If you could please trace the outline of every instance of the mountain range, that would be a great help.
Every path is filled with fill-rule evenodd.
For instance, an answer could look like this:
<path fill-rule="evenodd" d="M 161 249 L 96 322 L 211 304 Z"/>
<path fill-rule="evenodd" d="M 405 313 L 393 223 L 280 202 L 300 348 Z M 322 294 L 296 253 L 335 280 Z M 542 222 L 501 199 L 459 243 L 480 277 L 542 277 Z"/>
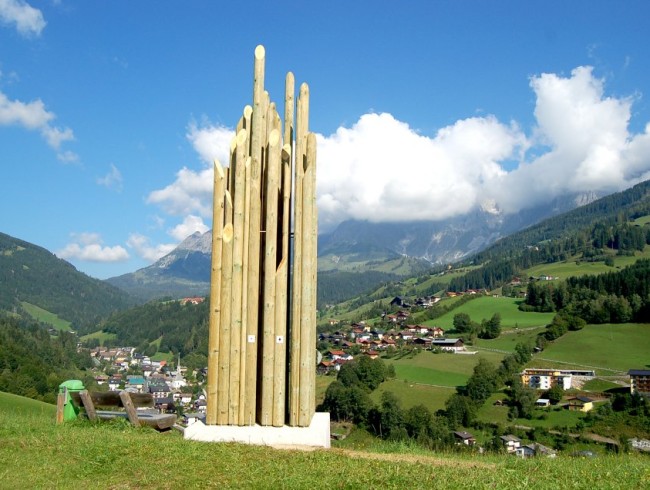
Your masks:
<path fill-rule="evenodd" d="M 500 238 L 532 225 L 544 219 L 594 201 L 599 197 L 595 192 L 563 196 L 543 205 L 513 214 L 503 214 L 497 209 L 484 207 L 465 215 L 440 221 L 384 223 L 350 220 L 340 223 L 332 232 L 320 235 L 318 244 L 319 270 L 330 275 L 326 279 L 330 282 L 336 281 L 335 273 L 357 274 L 361 287 L 369 287 L 375 284 L 422 272 L 435 266 L 455 262 L 484 249 Z M 126 291 L 143 300 L 166 296 L 175 297 L 208 294 L 211 251 L 211 230 L 202 234 L 197 232 L 187 238 L 174 250 L 151 265 L 138 271 L 107 279 L 108 283 Z M 386 263 L 392 260 L 399 261 L 393 266 Z M 400 260 L 406 257 L 414 260 Z"/>
<path fill-rule="evenodd" d="M 650 180 L 627 190 L 593 201 L 595 195 L 570 196 L 549 206 L 512 215 L 503 215 L 492 209 L 478 211 L 470 215 L 440 223 L 415 223 L 389 224 L 358 222 L 344 222 L 331 233 L 319 238 L 319 305 L 336 303 L 374 289 L 377 285 L 417 274 L 423 277 L 436 268 L 436 264 L 445 264 L 455 258 L 466 264 L 496 264 L 500 261 L 517 256 L 522 250 L 541 249 L 555 239 L 576 239 L 580 230 L 597 226 L 607 235 L 598 239 L 607 241 L 612 233 L 611 224 L 650 215 Z M 42 247 L 0 233 L 0 310 L 15 316 L 31 315 L 34 306 L 72 323 L 72 328 L 90 331 L 111 314 L 152 298 L 206 295 L 209 285 L 211 232 L 193 234 L 181 243 L 174 251 L 150 266 L 129 274 L 102 281 L 88 276 Z M 586 202 L 591 202 L 567 213 L 559 214 L 563 209 L 575 207 Z M 588 234 L 581 233 L 579 240 L 589 240 Z M 526 227 L 531 221 L 539 224 Z M 555 216 L 541 221 L 543 216 Z"/>

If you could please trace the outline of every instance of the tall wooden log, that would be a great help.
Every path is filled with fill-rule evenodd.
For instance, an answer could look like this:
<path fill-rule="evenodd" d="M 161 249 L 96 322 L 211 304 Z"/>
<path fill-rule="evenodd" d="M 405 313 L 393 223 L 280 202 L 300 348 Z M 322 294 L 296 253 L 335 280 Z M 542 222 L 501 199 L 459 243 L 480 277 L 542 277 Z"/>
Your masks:
<path fill-rule="evenodd" d="M 221 310 L 220 303 L 221 287 L 222 239 L 224 208 L 224 198 L 225 186 L 223 169 L 219 162 L 215 159 L 214 164 L 213 193 L 213 217 L 211 259 L 211 279 L 209 315 L 208 364 L 207 402 L 206 423 L 211 426 L 217 423 L 217 395 L 219 354 L 220 316 Z"/>
<path fill-rule="evenodd" d="M 314 323 L 312 317 L 316 307 L 314 300 L 316 252 L 313 222 L 315 207 L 314 179 L 316 142 L 314 133 L 310 133 L 307 138 L 304 172 L 302 191 L 302 285 L 300 326 L 301 344 L 300 371 L 300 399 L 299 426 L 309 426 L 313 414 L 314 396 L 312 376 L 315 371 L 315 337 L 312 333 Z"/>
<path fill-rule="evenodd" d="M 255 386 L 256 373 L 248 370 L 251 363 L 249 357 L 256 357 L 257 353 L 255 348 L 249 348 L 249 337 L 254 326 L 248 324 L 248 305 L 244 295 L 242 310 L 241 367 L 240 377 L 243 383 L 240 387 L 239 402 L 240 411 L 239 418 L 239 425 L 252 425 L 255 417 L 255 405 L 251 406 L 247 401 L 247 382 Z M 252 122 L 252 109 L 251 105 L 246 105 L 243 112 L 244 127 L 247 131 L 246 150 L 247 157 L 245 162 L 244 183 L 244 221 L 245 225 L 243 231 L 242 294 L 246 295 L 248 290 L 248 268 L 249 238 L 250 230 L 248 225 L 250 217 L 250 171 L 251 159 L 250 155 Z"/>
<path fill-rule="evenodd" d="M 274 400 L 273 396 L 274 376 L 275 332 L 276 279 L 277 240 L 278 185 L 281 155 L 280 134 L 276 128 L 270 132 L 267 149 L 268 155 L 266 172 L 265 201 L 266 205 L 265 214 L 265 237 L 263 309 L 262 339 L 261 396 L 259 402 L 261 406 L 260 413 L 260 425 L 272 425 L 272 420 Z"/>
<path fill-rule="evenodd" d="M 233 230 L 233 258 L 231 305 L 231 327 L 230 360 L 231 364 L 230 371 L 231 380 L 229 388 L 229 420 L 231 424 L 239 424 L 240 406 L 240 388 L 243 381 L 241 377 L 241 350 L 247 346 L 242 343 L 242 333 L 244 329 L 242 323 L 242 308 L 243 262 L 245 194 L 245 163 L 247 156 L 246 142 L 247 138 L 247 132 L 243 127 L 243 117 L 242 119 L 242 128 L 236 136 L 236 145 L 235 158 L 231 166 L 234 175 Z"/>
<path fill-rule="evenodd" d="M 233 236 L 232 213 L 232 200 L 229 191 L 225 191 L 224 226 L 222 236 L 222 276 L 221 301 L 221 332 L 219 340 L 219 368 L 217 398 L 217 425 L 227 425 L 231 423 L 229 419 L 229 403 L 230 369 L 231 313 L 231 299 L 232 291 L 230 287 L 232 280 L 232 244 Z"/>
<path fill-rule="evenodd" d="M 262 132 L 264 105 L 264 75 L 265 53 L 264 46 L 256 46 L 255 53 L 253 97 L 253 110 L 251 121 L 252 126 L 250 155 L 251 159 L 250 182 L 249 233 L 247 295 L 247 323 L 250 327 L 247 347 L 256 351 L 255 356 L 247 356 L 246 373 L 254 373 L 256 377 L 254 381 L 247 377 L 246 386 L 246 404 L 256 408 L 257 392 L 257 358 L 259 329 L 260 262 L 261 199 L 262 143 Z"/>
<path fill-rule="evenodd" d="M 306 137 L 308 130 L 309 100 L 309 90 L 307 84 L 303 83 L 300 88 L 300 93 L 297 105 L 296 140 L 296 149 L 294 165 L 294 197 L 293 201 L 294 213 L 294 230 L 292 270 L 293 274 L 292 285 L 290 365 L 289 420 L 290 425 L 295 426 L 300 424 L 300 414 L 301 402 L 300 387 L 302 382 L 300 365 L 302 357 L 303 346 L 301 342 L 300 324 L 301 320 L 302 292 L 302 242 L 300 238 L 302 234 L 302 194 Z"/>

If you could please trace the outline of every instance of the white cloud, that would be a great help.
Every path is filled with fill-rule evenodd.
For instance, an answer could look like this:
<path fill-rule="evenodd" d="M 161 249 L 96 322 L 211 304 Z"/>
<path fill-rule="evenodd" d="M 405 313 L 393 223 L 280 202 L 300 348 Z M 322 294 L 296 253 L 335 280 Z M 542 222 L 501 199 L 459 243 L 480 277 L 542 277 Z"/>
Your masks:
<path fill-rule="evenodd" d="M 184 167 L 177 173 L 175 182 L 162 189 L 151 192 L 147 198 L 147 203 L 158 204 L 168 213 L 175 216 L 185 216 L 193 213 L 197 213 L 203 217 L 207 217 L 211 216 L 212 210 L 211 202 L 212 194 L 212 189 L 213 169 L 211 168 L 196 172 Z"/>
<path fill-rule="evenodd" d="M 79 160 L 79 156 L 75 153 L 71 151 L 63 151 L 65 152 L 61 152 L 57 153 L 57 159 L 63 163 L 68 164 L 77 163 Z"/>
<path fill-rule="evenodd" d="M 27 37 L 32 36 L 39 36 L 46 25 L 42 12 L 40 10 L 33 7 L 23 0 L 0 0 L 0 21 L 5 24 L 14 24 L 20 34 Z"/>
<path fill-rule="evenodd" d="M 189 124 L 186 136 L 202 160 L 206 163 L 212 166 L 214 159 L 218 159 L 221 165 L 225 167 L 229 165 L 229 153 L 230 143 L 235 134 L 233 130 L 222 126 L 209 124 L 204 127 L 199 127 L 193 122 Z"/>
<path fill-rule="evenodd" d="M 160 244 L 153 246 L 150 242 L 149 238 L 140 234 L 135 233 L 130 235 L 127 241 L 127 245 L 134 250 L 138 256 L 150 262 L 154 262 L 172 251 L 176 246 L 176 244 Z"/>
<path fill-rule="evenodd" d="M 105 176 L 96 179 L 97 184 L 104 186 L 109 189 L 114 190 L 117 192 L 121 192 L 123 187 L 123 178 L 120 171 L 115 165 L 111 163 L 111 170 Z"/>
<path fill-rule="evenodd" d="M 550 148 L 540 156 L 512 171 L 490 190 L 505 211 L 514 211 L 530 205 L 543 203 L 551 198 L 567 193 L 590 191 L 612 192 L 629 187 L 642 180 L 650 170 L 649 127 L 641 134 L 631 135 L 629 129 L 633 99 L 608 97 L 604 96 L 604 80 L 594 77 L 591 67 L 578 67 L 566 78 L 553 74 L 543 74 L 530 80 L 537 99 L 535 113 L 537 124 L 534 136 L 538 144 L 546 145 Z"/>
<path fill-rule="evenodd" d="M 634 97 L 617 98 L 605 95 L 605 80 L 595 77 L 591 67 L 578 67 L 567 77 L 550 73 L 532 77 L 529 84 L 537 99 L 534 114 L 536 124 L 531 134 L 525 134 L 516 122 L 502 123 L 492 115 L 462 119 L 430 136 L 422 135 L 387 113 L 362 115 L 352 127 L 342 127 L 329 136 L 318 135 L 317 169 L 319 220 L 322 231 L 350 218 L 375 221 L 438 220 L 460 215 L 481 206 L 513 212 L 544 203 L 564 194 L 592 191 L 609 192 L 621 190 L 650 177 L 650 123 L 641 134 L 630 134 L 629 125 Z M 203 218 L 211 216 L 212 167 L 196 172 L 185 168 L 178 172 L 174 183 L 149 195 L 148 202 L 161 205 L 168 213 L 178 216 L 197 214 Z M 198 128 L 190 124 L 188 138 L 204 162 L 210 162 L 216 156 L 221 160 L 227 158 L 232 131 L 221 127 Z"/>
<path fill-rule="evenodd" d="M 180 242 L 197 231 L 203 234 L 210 229 L 203 221 L 200 217 L 193 215 L 189 215 L 184 218 L 183 222 L 168 231 L 168 234 Z"/>
<path fill-rule="evenodd" d="M 74 260 L 94 262 L 119 262 L 129 260 L 129 253 L 121 246 L 103 246 L 103 241 L 98 233 L 80 233 L 78 234 L 72 234 L 72 241 L 61 250 L 57 252 L 58 256 L 66 260 Z"/>
<path fill-rule="evenodd" d="M 373 221 L 438 220 L 465 213 L 477 205 L 482 195 L 481 188 L 506 173 L 498 162 L 514 157 L 527 144 L 524 136 L 515 125 L 504 126 L 493 117 L 465 119 L 440 130 L 434 138 L 419 135 L 406 124 L 385 113 L 381 114 L 366 114 L 351 128 L 339 128 L 335 134 L 318 138 L 318 186 L 319 222 L 324 229 L 349 218 Z"/>
<path fill-rule="evenodd" d="M 74 140 L 74 136 L 73 131 L 69 128 L 58 128 L 50 124 L 57 116 L 46 109 L 44 103 L 39 99 L 33 101 L 28 103 L 16 100 L 10 100 L 4 93 L 0 92 L 0 125 L 7 126 L 13 125 L 22 127 L 29 130 L 38 130 L 51 148 L 58 151 L 63 142 Z M 66 153 L 60 154 L 65 158 Z"/>

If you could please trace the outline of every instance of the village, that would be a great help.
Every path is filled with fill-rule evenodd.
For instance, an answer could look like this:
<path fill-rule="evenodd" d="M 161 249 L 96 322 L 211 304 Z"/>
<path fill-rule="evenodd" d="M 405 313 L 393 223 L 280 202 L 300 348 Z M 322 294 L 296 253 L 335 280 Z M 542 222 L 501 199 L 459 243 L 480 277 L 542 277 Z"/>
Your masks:
<path fill-rule="evenodd" d="M 444 355 L 475 355 L 478 351 L 467 345 L 460 336 L 449 336 L 443 327 L 409 323 L 412 304 L 419 308 L 428 308 L 441 300 L 434 297 L 418 298 L 410 302 L 396 296 L 391 302 L 392 311 L 382 314 L 381 320 L 373 325 L 364 321 L 348 324 L 332 319 L 327 322 L 332 329 L 318 334 L 319 355 L 316 370 L 319 376 L 336 376 L 342 366 L 362 356 L 372 359 L 390 358 L 398 352 L 412 352 L 427 351 Z M 180 356 L 173 365 L 163 360 L 154 360 L 130 347 L 95 347 L 89 351 L 97 370 L 103 372 L 94 377 L 97 384 L 108 390 L 150 394 L 154 401 L 154 409 L 161 413 L 177 413 L 181 424 L 187 426 L 199 420 L 204 422 L 207 407 L 204 383 L 207 373 L 207 367 L 191 370 L 182 366 Z M 597 377 L 594 369 L 534 368 L 522 369 L 520 375 L 522 384 L 542 394 L 556 387 L 564 391 L 580 388 L 588 381 Z M 521 457 L 540 456 L 555 457 L 556 451 L 539 443 L 526 443 L 514 434 L 507 434 L 499 437 L 505 452 Z M 650 370 L 630 369 L 628 373 L 630 392 L 650 397 Z M 564 399 L 565 410 L 587 413 L 605 399 L 578 394 Z M 453 436 L 457 444 L 465 446 L 477 446 L 477 439 L 469 431 L 454 431 Z M 540 396 L 535 402 L 537 408 L 550 408 L 555 401 Z M 650 446 L 646 440 L 630 440 L 632 445 L 646 451 Z"/>

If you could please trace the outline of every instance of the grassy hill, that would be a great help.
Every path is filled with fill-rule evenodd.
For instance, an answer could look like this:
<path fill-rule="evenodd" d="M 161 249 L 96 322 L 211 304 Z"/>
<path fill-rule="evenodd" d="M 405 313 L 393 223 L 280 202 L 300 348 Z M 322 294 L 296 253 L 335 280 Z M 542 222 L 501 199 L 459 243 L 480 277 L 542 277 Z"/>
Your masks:
<path fill-rule="evenodd" d="M 0 474 L 3 489 L 44 488 L 74 488 L 78 487 L 140 489 L 212 487 L 225 488 L 380 488 L 384 489 L 453 488 L 528 488 L 532 489 L 563 488 L 591 489 L 608 488 L 643 488 L 649 481 L 647 458 L 639 455 L 609 455 L 591 459 L 564 457 L 523 460 L 509 456 L 471 454 L 462 451 L 437 453 L 398 443 L 372 442 L 373 446 L 364 450 L 336 447 L 329 450 L 304 451 L 275 449 L 229 443 L 217 444 L 186 441 L 176 432 L 160 434 L 148 429 L 136 429 L 124 423 L 107 423 L 95 425 L 83 420 L 56 426 L 53 414 L 22 413 L 13 397 L 9 400 L 0 394 L 0 456 L 2 463 Z"/>
<path fill-rule="evenodd" d="M 78 330 L 88 326 L 93 327 L 112 312 L 128 307 L 135 303 L 126 293 L 102 281 L 90 277 L 78 271 L 70 264 L 43 248 L 5 234 L 0 234 L 0 310 L 53 323 L 57 328 Z"/>

